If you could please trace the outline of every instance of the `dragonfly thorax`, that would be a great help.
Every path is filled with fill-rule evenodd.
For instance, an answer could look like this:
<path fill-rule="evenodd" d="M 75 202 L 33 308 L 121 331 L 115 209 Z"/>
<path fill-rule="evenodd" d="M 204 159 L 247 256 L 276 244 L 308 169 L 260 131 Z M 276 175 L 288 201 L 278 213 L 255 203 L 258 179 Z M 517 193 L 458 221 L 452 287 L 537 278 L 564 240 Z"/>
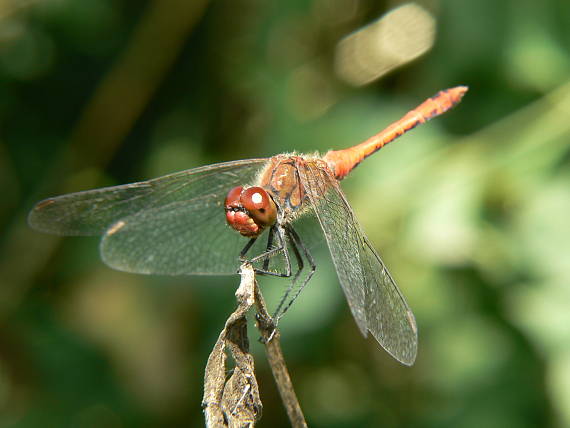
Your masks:
<path fill-rule="evenodd" d="M 276 223 L 277 213 L 277 209 L 275 203 L 269 195 L 263 188 L 255 186 L 244 189 L 242 185 L 230 190 L 225 200 L 225 204 L 226 220 L 230 226 L 244 236 L 252 238 L 259 236 L 267 226 L 271 226 Z"/>
<path fill-rule="evenodd" d="M 260 176 L 260 183 L 271 195 L 275 200 L 281 209 L 286 212 L 285 216 L 289 217 L 293 214 L 297 214 L 303 207 L 305 196 L 305 192 L 301 184 L 298 169 L 299 165 L 304 163 L 306 160 L 299 156 L 275 156 Z"/>

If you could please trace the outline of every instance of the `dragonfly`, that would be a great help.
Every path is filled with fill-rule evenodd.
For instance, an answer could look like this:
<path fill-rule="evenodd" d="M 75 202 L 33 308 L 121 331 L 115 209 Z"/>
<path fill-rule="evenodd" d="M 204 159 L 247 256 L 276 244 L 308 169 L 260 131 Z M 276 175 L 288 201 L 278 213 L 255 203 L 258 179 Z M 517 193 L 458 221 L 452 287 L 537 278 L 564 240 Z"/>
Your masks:
<path fill-rule="evenodd" d="M 46 199 L 36 204 L 29 214 L 28 221 L 31 227 L 40 231 L 60 235 L 101 235 L 100 252 L 103 261 L 112 268 L 133 273 L 180 275 L 235 275 L 249 253 L 258 273 L 290 278 L 293 285 L 306 272 L 286 303 L 283 297 L 276 313 L 278 319 L 311 278 L 317 266 L 301 235 L 295 229 L 298 219 L 307 216 L 317 220 L 328 247 L 339 281 L 359 330 L 365 338 L 370 333 L 389 354 L 404 365 L 412 365 L 416 359 L 418 338 L 415 318 L 399 288 L 359 224 L 339 184 L 361 161 L 414 127 L 442 114 L 460 102 L 468 87 L 458 86 L 437 93 L 374 136 L 351 148 L 330 151 L 323 155 L 281 154 L 268 158 L 240 160 L 204 166 L 145 181 L 72 193 Z M 296 261 L 296 273 L 292 267 L 292 259 Z M 294 288 L 291 284 L 286 295 Z"/>

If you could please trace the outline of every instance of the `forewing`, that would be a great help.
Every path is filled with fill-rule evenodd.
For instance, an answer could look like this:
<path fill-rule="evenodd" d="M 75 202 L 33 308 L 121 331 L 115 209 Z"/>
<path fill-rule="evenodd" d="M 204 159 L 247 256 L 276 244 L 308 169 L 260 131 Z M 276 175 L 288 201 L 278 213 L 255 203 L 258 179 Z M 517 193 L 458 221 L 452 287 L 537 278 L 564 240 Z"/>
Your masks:
<path fill-rule="evenodd" d="M 338 276 L 353 315 L 362 333 L 367 337 L 368 330 L 386 351 L 403 364 L 410 365 L 415 361 L 417 350 L 417 330 L 414 317 L 404 298 L 379 256 L 365 236 L 336 180 L 328 169 L 317 161 L 307 161 L 299 165 L 301 180 L 310 202 L 313 206 L 324 233 Z"/>
<path fill-rule="evenodd" d="M 101 244 L 101 253 L 104 261 L 113 268 L 130 272 L 166 274 L 231 274 L 237 271 L 239 253 L 247 241 L 226 224 L 223 204 L 226 194 L 232 187 L 253 183 L 260 170 L 266 163 L 266 159 L 253 159 L 218 164 L 189 170 L 142 182 L 65 195 L 40 202 L 29 215 L 29 223 L 35 228 L 46 232 L 69 235 L 91 235 L 104 234 Z"/>

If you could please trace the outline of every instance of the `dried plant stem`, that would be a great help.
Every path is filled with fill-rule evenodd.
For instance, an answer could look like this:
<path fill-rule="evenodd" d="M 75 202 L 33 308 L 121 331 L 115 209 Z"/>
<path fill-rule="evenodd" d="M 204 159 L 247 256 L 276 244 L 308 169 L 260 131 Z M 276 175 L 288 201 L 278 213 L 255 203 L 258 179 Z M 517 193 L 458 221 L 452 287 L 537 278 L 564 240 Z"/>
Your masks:
<path fill-rule="evenodd" d="M 279 342 L 279 332 L 267 310 L 264 300 L 255 280 L 255 274 L 252 266 L 246 263 L 241 268 L 241 282 L 236 294 L 238 306 L 228 319 L 208 359 L 205 371 L 203 405 L 207 427 L 252 427 L 261 416 L 262 406 L 255 374 L 253 357 L 249 352 L 249 342 L 247 336 L 247 321 L 245 316 L 248 310 L 255 304 L 258 310 L 257 323 L 265 345 L 268 358 L 276 383 L 291 423 L 294 428 L 307 426 L 291 382 Z M 227 350 L 235 360 L 235 367 L 230 377 L 226 379 Z"/>
<path fill-rule="evenodd" d="M 293 387 L 292 383 L 280 345 L 280 334 L 267 310 L 263 297 L 258 287 L 256 285 L 254 289 L 255 295 L 255 300 L 258 311 L 257 320 L 257 325 L 266 348 L 267 357 L 281 397 L 285 407 L 292 426 L 293 428 L 303 427 L 307 427 L 305 419 Z"/>
<path fill-rule="evenodd" d="M 202 403 L 207 427 L 252 427 L 261 415 L 262 408 L 257 381 L 255 377 L 253 356 L 249 352 L 249 342 L 247 336 L 247 321 L 245 315 L 254 303 L 255 275 L 250 265 L 242 266 L 240 286 L 236 292 L 238 307 L 228 318 L 210 355 L 206 366 L 204 384 L 204 394 Z M 230 352 L 235 362 L 235 366 L 230 377 L 226 380 L 226 349 Z"/>

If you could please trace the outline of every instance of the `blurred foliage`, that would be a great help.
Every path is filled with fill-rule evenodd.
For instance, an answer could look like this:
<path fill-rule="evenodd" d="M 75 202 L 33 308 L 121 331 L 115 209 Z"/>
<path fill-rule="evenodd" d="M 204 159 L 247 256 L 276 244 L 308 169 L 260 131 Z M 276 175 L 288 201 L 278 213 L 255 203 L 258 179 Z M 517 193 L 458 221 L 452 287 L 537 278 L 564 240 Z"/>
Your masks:
<path fill-rule="evenodd" d="M 460 84 L 470 85 L 470 91 L 457 109 L 421 127 L 361 165 L 343 185 L 359 219 L 397 279 L 417 317 L 420 333 L 419 357 L 414 368 L 399 366 L 371 339 L 364 341 L 350 315 L 324 250 L 319 272 L 282 322 L 284 351 L 310 426 L 517 427 L 570 426 L 570 119 L 570 3 L 566 0 L 433 0 L 420 3 L 435 16 L 437 33 L 433 49 L 419 59 L 362 88 L 349 87 L 334 74 L 334 52 L 339 41 L 401 3 L 366 0 L 263 2 L 258 0 L 212 1 L 8 0 L 0 3 L 0 267 L 0 427 L 90 427 L 201 426 L 202 376 L 208 353 L 233 306 L 238 277 L 148 277 L 111 271 L 99 261 L 96 239 L 48 237 L 28 229 L 24 217 L 35 201 L 59 193 L 133 181 L 219 161 L 264 156 L 286 151 L 312 152 L 345 147 L 368 137 L 438 90 Z M 259 345 L 254 344 L 264 410 L 261 426 L 289 426 Z M 261 280 L 267 297 L 274 304 L 286 286 L 283 282 Z"/>

